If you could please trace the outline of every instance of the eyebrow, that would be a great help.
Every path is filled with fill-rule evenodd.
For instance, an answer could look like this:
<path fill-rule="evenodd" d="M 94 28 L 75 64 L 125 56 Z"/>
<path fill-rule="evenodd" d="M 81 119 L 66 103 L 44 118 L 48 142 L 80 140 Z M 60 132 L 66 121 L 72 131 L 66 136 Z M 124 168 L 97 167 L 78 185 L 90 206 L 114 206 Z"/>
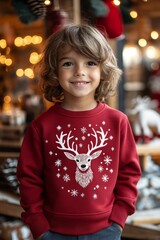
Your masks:
<path fill-rule="evenodd" d="M 68 59 L 72 60 L 72 58 L 65 56 L 67 57 L 62 57 L 58 59 L 60 61 Z"/>

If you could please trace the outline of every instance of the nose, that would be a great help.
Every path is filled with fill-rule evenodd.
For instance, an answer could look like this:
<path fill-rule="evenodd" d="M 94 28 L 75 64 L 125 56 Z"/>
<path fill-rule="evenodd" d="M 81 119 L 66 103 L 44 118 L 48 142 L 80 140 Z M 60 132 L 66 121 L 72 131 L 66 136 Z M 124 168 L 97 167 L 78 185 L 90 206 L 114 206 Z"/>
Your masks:
<path fill-rule="evenodd" d="M 85 76 L 86 75 L 85 70 L 83 66 L 76 66 L 74 74 L 74 76 L 78 77 L 83 76 Z"/>
<path fill-rule="evenodd" d="M 80 168 L 85 168 L 87 166 L 84 164 L 80 166 L 82 167 Z"/>

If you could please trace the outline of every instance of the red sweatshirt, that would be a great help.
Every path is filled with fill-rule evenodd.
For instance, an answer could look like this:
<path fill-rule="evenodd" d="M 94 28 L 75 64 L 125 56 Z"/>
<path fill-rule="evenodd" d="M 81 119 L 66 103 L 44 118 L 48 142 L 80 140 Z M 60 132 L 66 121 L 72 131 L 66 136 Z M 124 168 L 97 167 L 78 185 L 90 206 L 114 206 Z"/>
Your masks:
<path fill-rule="evenodd" d="M 111 108 L 105 104 L 100 103 L 92 110 L 77 112 L 69 111 L 62 108 L 58 103 L 42 114 L 32 122 L 26 132 L 22 146 L 17 172 L 17 176 L 20 183 L 21 204 L 24 210 L 22 217 L 25 223 L 29 225 L 33 235 L 36 238 L 49 229 L 56 232 L 63 234 L 77 235 L 93 233 L 109 226 L 114 222 L 124 227 L 127 216 L 133 214 L 135 210 L 135 204 L 137 197 L 137 192 L 136 185 L 141 175 L 140 167 L 132 132 L 126 115 L 119 111 Z"/>

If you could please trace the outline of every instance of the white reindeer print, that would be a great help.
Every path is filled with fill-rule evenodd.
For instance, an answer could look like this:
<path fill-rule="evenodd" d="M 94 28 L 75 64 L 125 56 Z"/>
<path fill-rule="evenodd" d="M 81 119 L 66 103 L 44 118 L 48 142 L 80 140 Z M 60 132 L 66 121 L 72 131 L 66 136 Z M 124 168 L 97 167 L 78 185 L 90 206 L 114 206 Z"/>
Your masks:
<path fill-rule="evenodd" d="M 93 177 L 93 173 L 91 169 L 91 161 L 96 158 L 101 154 L 102 150 L 97 150 L 97 149 L 101 148 L 107 145 L 107 143 L 108 137 L 107 139 L 108 130 L 105 134 L 102 127 L 100 127 L 100 131 L 96 131 L 92 128 L 93 133 L 91 135 L 95 138 L 95 142 L 94 144 L 91 140 L 89 145 L 88 143 L 88 152 L 86 153 L 78 153 L 78 146 L 73 140 L 71 144 L 71 139 L 75 136 L 71 135 L 72 131 L 69 132 L 69 134 L 61 132 L 60 136 L 56 135 L 57 141 L 55 142 L 61 145 L 57 148 L 65 151 L 64 153 L 68 159 L 73 160 L 76 162 L 77 166 L 75 176 L 76 181 L 84 188 L 88 186 L 88 184 L 92 181 Z M 96 150 L 98 151 L 94 152 Z"/>

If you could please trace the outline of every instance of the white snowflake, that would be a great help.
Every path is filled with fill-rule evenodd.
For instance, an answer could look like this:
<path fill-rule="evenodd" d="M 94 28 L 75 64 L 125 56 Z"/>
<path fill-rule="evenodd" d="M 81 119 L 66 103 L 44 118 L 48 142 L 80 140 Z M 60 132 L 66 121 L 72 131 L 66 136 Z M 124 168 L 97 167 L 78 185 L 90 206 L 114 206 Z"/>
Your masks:
<path fill-rule="evenodd" d="M 62 127 L 59 125 L 57 126 L 57 130 L 61 130 Z"/>
<path fill-rule="evenodd" d="M 78 141 L 78 137 L 76 137 L 75 140 Z"/>
<path fill-rule="evenodd" d="M 112 147 L 111 150 L 114 151 L 114 147 Z"/>
<path fill-rule="evenodd" d="M 95 199 L 99 198 L 98 197 L 97 194 L 94 194 L 93 197 Z"/>
<path fill-rule="evenodd" d="M 91 127 L 93 125 L 90 124 L 87 126 Z"/>
<path fill-rule="evenodd" d="M 67 172 L 67 167 L 66 166 L 63 168 L 65 172 L 66 170 Z"/>
<path fill-rule="evenodd" d="M 62 174 L 58 173 L 56 175 L 59 179 L 61 175 Z"/>
<path fill-rule="evenodd" d="M 59 159 L 57 159 L 55 163 L 55 167 L 56 166 L 58 167 L 62 165 L 62 161 Z"/>
<path fill-rule="evenodd" d="M 80 196 L 83 198 L 85 195 L 83 192 Z"/>
<path fill-rule="evenodd" d="M 84 126 L 83 128 L 82 126 L 81 131 L 83 134 L 87 132 L 87 130 Z"/>
<path fill-rule="evenodd" d="M 104 159 L 105 164 L 109 165 L 112 161 L 112 160 L 109 156 L 105 156 Z"/>
<path fill-rule="evenodd" d="M 104 121 L 103 120 L 102 125 L 105 125 L 107 123 Z"/>
<path fill-rule="evenodd" d="M 113 173 L 113 169 L 110 169 L 110 172 Z"/>
<path fill-rule="evenodd" d="M 78 196 L 78 190 L 73 189 L 72 191 L 71 189 L 71 196 L 75 197 Z"/>
<path fill-rule="evenodd" d="M 85 136 L 82 136 L 82 137 L 83 142 L 86 138 Z"/>
<path fill-rule="evenodd" d="M 98 169 L 99 172 L 102 172 L 104 168 L 102 167 L 104 166 L 99 166 Z"/>
<path fill-rule="evenodd" d="M 107 182 L 109 179 L 108 174 L 107 176 L 106 174 L 102 176 L 102 180 L 105 182 Z"/>
<path fill-rule="evenodd" d="M 82 148 L 83 146 L 82 142 L 81 144 L 80 142 L 79 147 Z"/>
<path fill-rule="evenodd" d="M 49 155 L 53 155 L 53 152 L 51 151 L 49 151 Z"/>
<path fill-rule="evenodd" d="M 70 176 L 67 174 L 66 173 L 63 177 L 63 180 L 66 182 L 70 181 Z"/>

